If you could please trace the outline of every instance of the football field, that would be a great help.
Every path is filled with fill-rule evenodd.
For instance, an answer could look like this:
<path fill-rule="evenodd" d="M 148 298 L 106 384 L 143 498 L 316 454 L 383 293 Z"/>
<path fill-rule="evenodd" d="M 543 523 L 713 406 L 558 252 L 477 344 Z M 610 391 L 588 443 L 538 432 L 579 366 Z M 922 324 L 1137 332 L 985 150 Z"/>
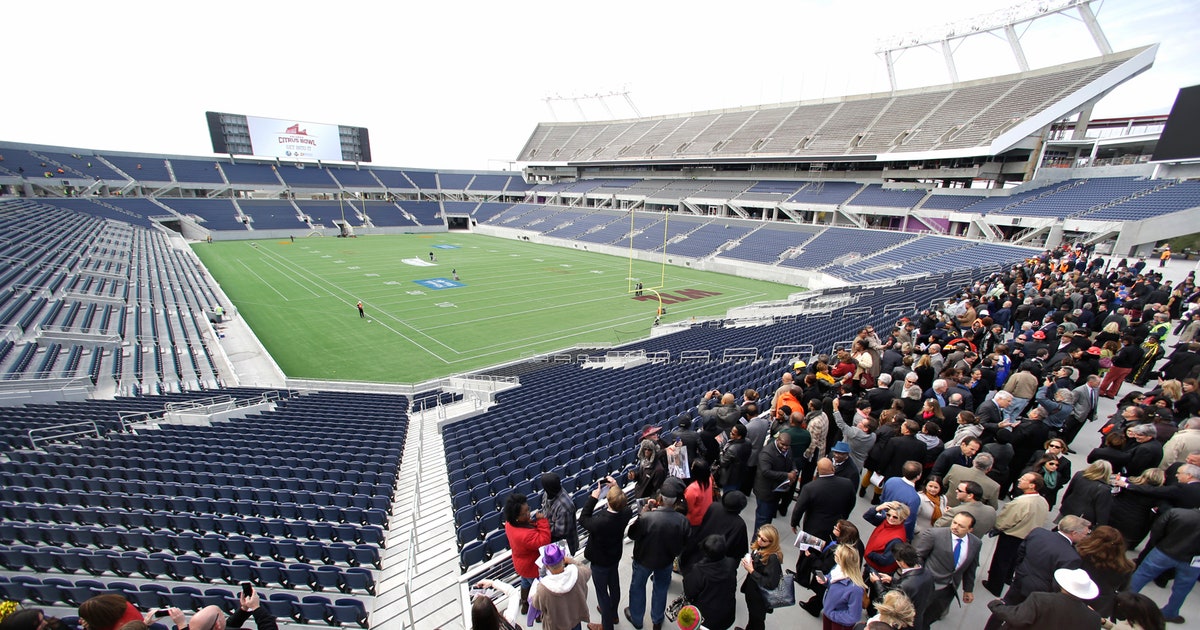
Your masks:
<path fill-rule="evenodd" d="M 664 324 L 694 317 L 723 316 L 728 308 L 762 300 L 780 299 L 802 288 L 640 261 L 625 258 L 471 234 L 443 233 L 337 238 L 265 239 L 194 244 L 193 248 L 288 377 L 385 382 L 415 382 L 471 370 L 576 345 L 628 342 L 648 335 L 659 305 L 652 290 L 639 299 L 631 291 L 631 277 L 640 280 L 647 289 L 657 288 L 665 304 Z M 366 317 L 360 317 L 355 304 L 361 299 Z"/>

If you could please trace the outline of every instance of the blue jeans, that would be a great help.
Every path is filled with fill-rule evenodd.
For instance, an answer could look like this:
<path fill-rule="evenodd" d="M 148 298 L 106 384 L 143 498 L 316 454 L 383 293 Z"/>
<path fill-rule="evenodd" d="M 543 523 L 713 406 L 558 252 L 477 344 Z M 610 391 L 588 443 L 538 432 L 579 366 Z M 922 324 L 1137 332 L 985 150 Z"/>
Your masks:
<path fill-rule="evenodd" d="M 767 501 L 756 497 L 755 520 L 754 529 L 751 534 L 756 533 L 761 526 L 772 522 L 778 508 L 778 500 Z"/>
<path fill-rule="evenodd" d="M 646 602 L 646 583 L 648 579 L 653 578 L 653 588 L 650 615 L 652 623 L 661 624 L 665 617 L 665 608 L 667 603 L 668 589 L 670 585 L 672 576 L 672 568 L 670 564 L 659 569 L 649 569 L 635 561 L 631 564 L 633 570 L 629 596 L 629 603 L 630 615 L 636 624 L 644 619 Z"/>
<path fill-rule="evenodd" d="M 1157 549 L 1152 549 L 1144 559 L 1131 578 L 1130 589 L 1133 593 L 1137 593 L 1149 582 L 1167 570 L 1174 568 L 1176 573 L 1168 603 L 1162 610 L 1164 617 L 1171 618 L 1179 616 L 1181 607 L 1200 575 L 1200 569 L 1190 566 L 1190 558 L 1186 560 L 1177 560 L 1163 553 Z"/>
<path fill-rule="evenodd" d="M 621 593 L 619 578 L 618 566 L 605 567 L 592 563 L 592 576 L 599 608 L 601 612 L 601 621 L 605 630 L 613 630 L 613 626 L 618 620 L 618 610 Z"/>

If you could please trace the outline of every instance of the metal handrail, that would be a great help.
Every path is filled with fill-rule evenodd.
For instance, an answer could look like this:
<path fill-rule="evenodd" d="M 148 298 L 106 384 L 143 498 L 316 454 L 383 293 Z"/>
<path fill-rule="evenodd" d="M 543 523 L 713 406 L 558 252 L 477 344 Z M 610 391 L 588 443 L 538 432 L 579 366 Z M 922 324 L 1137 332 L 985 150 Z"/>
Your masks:
<path fill-rule="evenodd" d="M 91 434 L 95 434 L 98 439 L 101 435 L 98 425 L 93 421 L 89 420 L 51 426 L 34 428 L 26 431 L 26 435 L 33 450 L 38 450 L 38 442 L 60 440 L 64 438 Z M 43 437 L 34 437 L 34 433 L 42 433 L 76 426 L 91 426 L 90 430 L 73 431 L 62 433 L 58 433 L 51 436 Z"/>

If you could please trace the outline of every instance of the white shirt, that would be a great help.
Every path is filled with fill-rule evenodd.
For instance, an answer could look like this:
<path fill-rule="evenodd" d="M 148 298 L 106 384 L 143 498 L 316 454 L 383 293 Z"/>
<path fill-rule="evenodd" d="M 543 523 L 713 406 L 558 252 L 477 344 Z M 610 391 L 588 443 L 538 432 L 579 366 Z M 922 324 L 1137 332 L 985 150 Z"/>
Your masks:
<path fill-rule="evenodd" d="M 952 534 L 951 548 L 952 558 L 953 556 L 953 548 L 957 541 L 961 541 L 961 545 L 959 555 L 959 559 L 955 566 L 956 570 L 964 565 L 968 558 L 969 542 L 969 538 L 965 536 L 960 538 L 955 536 Z"/>

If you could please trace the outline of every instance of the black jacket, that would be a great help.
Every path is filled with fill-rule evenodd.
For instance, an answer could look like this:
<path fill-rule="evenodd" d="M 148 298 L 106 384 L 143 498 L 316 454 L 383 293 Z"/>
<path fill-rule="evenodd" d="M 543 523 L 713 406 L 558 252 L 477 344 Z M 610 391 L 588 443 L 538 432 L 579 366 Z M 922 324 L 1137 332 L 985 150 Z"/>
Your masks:
<path fill-rule="evenodd" d="M 1093 528 L 1109 524 L 1110 515 L 1113 504 L 1112 488 L 1108 483 L 1085 478 L 1082 472 L 1075 474 L 1066 489 L 1059 511 L 1059 518 L 1068 515 L 1079 516 L 1091 522 Z"/>
<path fill-rule="evenodd" d="M 683 570 L 683 589 L 688 601 L 697 606 L 704 620 L 704 626 L 713 630 L 723 630 L 729 628 L 734 622 L 736 614 L 737 572 L 737 561 L 727 557 L 716 561 L 702 560 Z"/>
<path fill-rule="evenodd" d="M 757 499 L 771 501 L 776 500 L 775 488 L 787 479 L 788 473 L 795 469 L 793 460 L 789 451 L 787 455 L 781 454 L 775 441 L 771 441 L 761 449 L 757 465 L 756 478 L 754 484 L 754 494 Z"/>
<path fill-rule="evenodd" d="M 628 507 L 617 513 L 610 512 L 606 507 L 597 512 L 596 509 L 599 499 L 589 495 L 579 516 L 579 524 L 590 533 L 589 540 L 583 555 L 593 564 L 604 567 L 613 567 L 619 564 L 623 548 L 625 528 L 632 517 L 632 511 Z"/>
<path fill-rule="evenodd" d="M 680 568 L 686 573 L 688 567 L 702 559 L 703 555 L 699 548 L 704 539 L 712 535 L 718 535 L 725 539 L 726 547 L 726 556 L 737 561 L 749 551 L 749 538 L 746 522 L 740 515 L 728 512 L 720 502 L 714 502 L 708 509 L 701 523 L 691 534 L 680 557 Z"/>
<path fill-rule="evenodd" d="M 966 467 L 971 467 L 974 458 L 967 458 L 963 456 L 961 446 L 947 447 L 940 453 L 932 465 L 931 475 L 944 478 L 952 466 L 957 464 Z"/>
<path fill-rule="evenodd" d="M 886 478 L 902 476 L 903 467 L 906 461 L 915 461 L 924 465 L 928 449 L 922 442 L 913 435 L 898 435 L 889 440 L 880 458 L 878 471 Z"/>
<path fill-rule="evenodd" d="M 1037 527 L 1028 534 L 1018 549 L 1016 560 L 1016 567 L 1011 588 L 1004 598 L 1007 604 L 1018 604 L 1034 592 L 1051 592 L 1057 589 L 1053 581 L 1053 572 L 1061 568 L 1076 569 L 1081 567 L 1081 558 L 1070 541 L 1060 533 Z"/>
<path fill-rule="evenodd" d="M 1158 551 L 1178 561 L 1187 561 L 1200 554 L 1200 536 L 1195 535 L 1200 529 L 1200 509 L 1173 508 L 1163 514 L 1154 522 L 1151 534 L 1151 542 Z"/>
<path fill-rule="evenodd" d="M 842 477 L 834 475 L 826 477 L 817 477 L 803 487 L 793 509 L 790 522 L 793 527 L 800 527 L 803 517 L 803 531 L 828 541 L 831 536 L 832 529 L 839 519 L 846 519 L 853 510 L 856 504 L 855 485 Z"/>
<path fill-rule="evenodd" d="M 242 626 L 250 616 L 253 616 L 258 630 L 277 630 L 277 619 L 264 607 L 261 606 L 253 611 L 246 611 L 239 609 L 232 614 L 227 618 L 226 627 L 229 630 L 236 630 Z"/>
<path fill-rule="evenodd" d="M 633 559 L 641 565 L 652 570 L 670 566 L 682 550 L 690 534 L 690 525 L 685 515 L 665 507 L 660 507 L 652 511 L 644 512 L 635 519 L 629 529 L 628 536 L 634 542 Z"/>
<path fill-rule="evenodd" d="M 905 593 L 913 604 L 916 614 L 913 628 L 926 628 L 923 622 L 925 610 L 931 601 L 934 589 L 934 580 L 932 575 L 921 566 L 906 572 L 898 571 L 894 574 L 891 586 L 892 590 L 898 589 Z"/>

